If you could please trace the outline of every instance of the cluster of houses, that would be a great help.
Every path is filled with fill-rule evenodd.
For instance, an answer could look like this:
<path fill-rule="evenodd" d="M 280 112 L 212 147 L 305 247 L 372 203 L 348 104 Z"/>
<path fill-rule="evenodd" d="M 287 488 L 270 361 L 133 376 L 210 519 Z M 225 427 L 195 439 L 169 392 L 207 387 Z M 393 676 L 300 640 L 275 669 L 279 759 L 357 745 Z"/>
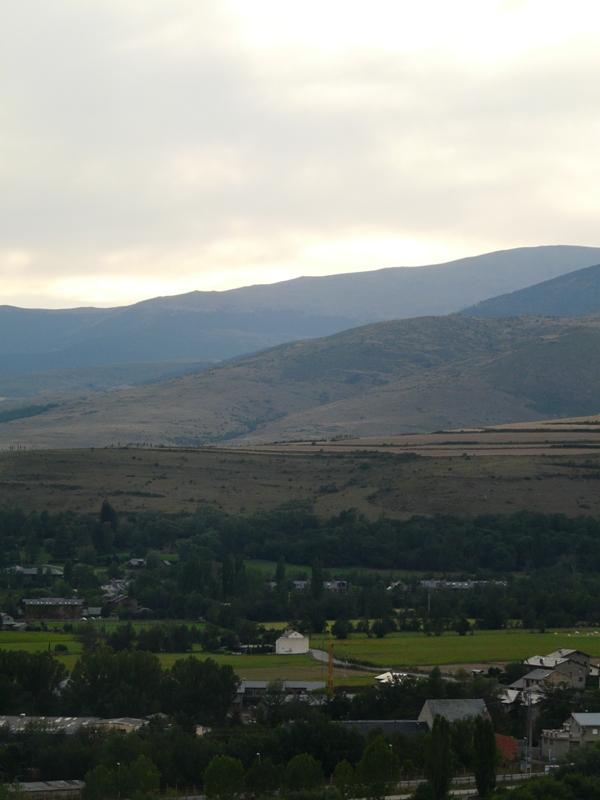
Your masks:
<path fill-rule="evenodd" d="M 349 587 L 349 582 L 345 580 L 339 580 L 324 580 L 322 583 L 323 590 L 336 593 L 344 593 L 348 591 Z M 311 579 L 298 579 L 290 581 L 290 588 L 295 592 L 304 592 L 309 590 L 311 585 Z M 267 582 L 267 586 L 272 590 L 276 589 L 278 585 L 276 581 L 272 580 Z"/>
<path fill-rule="evenodd" d="M 561 648 L 543 656 L 537 655 L 526 658 L 523 664 L 531 669 L 503 690 L 501 700 L 508 708 L 519 702 L 529 709 L 533 720 L 537 715 L 537 707 L 550 691 L 559 688 L 576 689 L 583 690 L 590 680 L 597 682 L 600 670 L 588 654 L 576 649 Z M 553 762 L 565 757 L 571 750 L 593 742 L 600 742 L 600 713 L 576 712 L 571 714 L 560 729 L 545 729 L 541 732 L 539 754 L 542 760 Z"/>
<path fill-rule="evenodd" d="M 509 707 L 518 702 L 528 706 L 535 706 L 542 701 L 549 690 L 560 688 L 584 689 L 589 678 L 598 678 L 598 666 L 591 663 L 591 657 L 579 650 L 562 648 L 543 656 L 536 655 L 528 658 L 523 662 L 525 666 L 531 668 L 528 672 L 505 688 L 501 696 L 501 701 Z"/>

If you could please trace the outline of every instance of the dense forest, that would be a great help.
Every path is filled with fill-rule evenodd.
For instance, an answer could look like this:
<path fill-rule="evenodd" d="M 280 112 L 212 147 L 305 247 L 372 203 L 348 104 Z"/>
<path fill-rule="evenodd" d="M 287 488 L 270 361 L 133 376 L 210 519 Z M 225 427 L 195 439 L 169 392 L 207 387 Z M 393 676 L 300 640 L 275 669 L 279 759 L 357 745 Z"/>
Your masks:
<path fill-rule="evenodd" d="M 370 521 L 351 511 L 323 520 L 304 508 L 285 508 L 269 514 L 234 516 L 203 507 L 193 515 L 120 514 L 106 501 L 98 513 L 26 513 L 20 509 L 0 509 L 0 609 L 18 616 L 22 597 L 72 596 L 75 591 L 91 606 L 103 606 L 103 613 L 139 618 L 203 620 L 217 627 L 211 634 L 213 648 L 262 641 L 255 624 L 271 620 L 293 621 L 299 628 L 321 632 L 326 620 L 375 619 L 383 622 L 364 631 L 381 636 L 396 629 L 439 633 L 449 629 L 470 632 L 465 620 L 474 620 L 476 626 L 493 629 L 518 624 L 531 629 L 600 622 L 600 521 L 587 517 L 572 519 L 559 515 L 520 514 L 463 519 L 444 517 Z M 472 579 L 467 590 L 456 591 L 441 582 L 432 589 L 422 582 L 427 575 Z M 129 602 L 117 607 L 107 602 L 103 585 L 119 580 Z M 42 565 L 51 561 L 64 567 L 62 577 L 47 574 Z M 326 581 L 343 578 L 343 591 L 328 591 Z M 39 565 L 33 576 L 14 570 L 14 565 Z M 143 558 L 143 570 L 128 567 L 131 558 Z M 391 571 L 402 569 L 401 580 Z"/>
<path fill-rule="evenodd" d="M 302 506 L 285 508 L 266 513 L 233 516 L 209 507 L 200 507 L 195 514 L 162 514 L 149 512 L 121 515 L 106 502 L 101 514 L 47 513 L 29 513 L 17 508 L 0 509 L 0 556 L 6 565 L 17 562 L 23 554 L 33 564 L 42 551 L 58 563 L 70 560 L 92 563 L 121 551 L 141 556 L 150 550 L 174 551 L 185 541 L 216 560 L 232 553 L 248 559 L 277 559 L 283 556 L 288 563 L 311 564 L 317 556 L 324 567 L 351 567 L 454 572 L 529 572 L 563 563 L 578 571 L 592 572 L 600 570 L 600 520 L 590 517 L 570 518 L 560 514 L 548 515 L 526 512 L 465 518 L 444 516 L 418 517 L 403 521 L 384 517 L 371 521 L 351 509 L 324 520 Z"/>

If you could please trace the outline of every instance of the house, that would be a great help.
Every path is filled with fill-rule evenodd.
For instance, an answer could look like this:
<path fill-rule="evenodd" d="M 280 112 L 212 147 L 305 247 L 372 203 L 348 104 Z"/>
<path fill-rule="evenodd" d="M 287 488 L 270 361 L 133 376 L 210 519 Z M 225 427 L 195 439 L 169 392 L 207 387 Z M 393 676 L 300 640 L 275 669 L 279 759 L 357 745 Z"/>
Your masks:
<path fill-rule="evenodd" d="M 542 731 L 541 742 L 542 755 L 545 760 L 554 761 L 563 757 L 571 750 L 585 745 L 600 742 L 600 713 L 573 712 L 561 729 L 546 729 Z"/>
<path fill-rule="evenodd" d="M 98 618 L 102 616 L 102 606 L 89 606 L 84 608 L 82 613 L 84 617 L 89 618 Z"/>
<path fill-rule="evenodd" d="M 10 733 L 18 734 L 31 730 L 52 734 L 74 734 L 84 729 L 92 729 L 115 730 L 129 733 L 134 732 L 148 724 L 147 720 L 135 718 L 113 718 L 109 719 L 94 717 L 49 717 L 21 715 L 17 716 L 0 716 L 0 728 Z"/>
<path fill-rule="evenodd" d="M 24 577 L 34 578 L 46 576 L 49 577 L 63 577 L 64 573 L 63 567 L 49 564 L 40 565 L 25 567 L 18 565 L 7 567 L 5 571 L 17 575 L 21 575 Z"/>
<path fill-rule="evenodd" d="M 543 690 L 544 683 L 552 676 L 554 670 L 538 668 L 531 671 L 515 681 L 510 686 L 510 688 L 519 691 L 535 689 Z"/>
<path fill-rule="evenodd" d="M 9 794 L 14 792 L 17 797 L 35 798 L 35 800 L 49 800 L 49 798 L 57 798 L 57 800 L 67 800 L 70 798 L 77 798 L 81 797 L 85 784 L 83 780 L 54 780 L 50 781 L 27 781 L 9 785 Z"/>
<path fill-rule="evenodd" d="M 569 726 L 571 741 L 572 745 L 576 746 L 599 742 L 600 740 L 600 713 L 587 713 L 572 713 L 569 722 Z"/>
<path fill-rule="evenodd" d="M 407 592 L 409 588 L 407 584 L 404 581 L 399 580 L 391 582 L 386 588 L 386 591 L 390 591 Z"/>
<path fill-rule="evenodd" d="M 146 560 L 143 558 L 130 558 L 126 563 L 126 567 L 133 569 L 142 569 L 146 567 Z"/>
<path fill-rule="evenodd" d="M 505 687 L 500 689 L 499 699 L 502 704 L 507 710 L 513 707 L 515 703 L 519 702 L 526 705 L 536 706 L 545 699 L 545 692 L 543 688 L 533 688 L 524 693 L 521 690 L 509 687 Z"/>
<path fill-rule="evenodd" d="M 553 762 L 560 760 L 566 756 L 570 749 L 570 732 L 567 724 L 560 729 L 543 729 L 540 738 L 540 748 L 541 756 L 544 761 Z"/>
<path fill-rule="evenodd" d="M 76 619 L 81 617 L 84 601 L 80 598 L 43 597 L 41 598 L 25 598 L 21 601 L 26 619 Z"/>
<path fill-rule="evenodd" d="M 103 593 L 103 599 L 107 602 L 112 602 L 117 598 L 123 596 L 127 596 L 128 591 L 131 581 L 124 579 L 112 579 L 107 583 L 102 585 L 101 589 Z"/>
<path fill-rule="evenodd" d="M 450 723 L 478 717 L 489 717 L 486 705 L 483 699 L 441 699 L 437 700 L 432 699 L 425 701 L 418 718 L 418 721 L 426 723 L 430 731 L 433 727 L 434 720 L 437 716 L 441 716 Z"/>
<path fill-rule="evenodd" d="M 328 591 L 339 593 L 345 593 L 348 589 L 348 581 L 344 580 L 327 580 L 323 582 L 323 588 Z"/>
<path fill-rule="evenodd" d="M 292 583 L 293 590 L 302 592 L 307 590 L 310 585 L 310 580 L 293 580 Z"/>
<path fill-rule="evenodd" d="M 279 682 L 243 680 L 238 684 L 237 693 L 237 704 L 248 705 L 256 704 L 269 693 L 281 695 L 284 700 L 295 699 L 308 700 L 311 693 L 324 690 L 326 686 L 325 681 L 293 681 L 287 680 Z"/>
<path fill-rule="evenodd" d="M 591 657 L 587 654 L 579 650 L 563 648 L 552 652 L 545 656 L 536 655 L 526 659 L 523 663 L 528 666 L 555 669 L 558 665 L 568 661 L 579 664 L 589 671 L 591 667 Z"/>
<path fill-rule="evenodd" d="M 590 669 L 589 665 L 585 665 L 570 657 L 558 663 L 547 680 L 547 683 L 554 686 L 565 686 L 571 688 L 577 688 L 581 689 L 585 688 L 587 677 Z"/>
<path fill-rule="evenodd" d="M 25 623 L 15 621 L 12 616 L 4 612 L 0 612 L 0 630 L 10 630 L 14 631 L 25 630 L 27 626 Z"/>
<path fill-rule="evenodd" d="M 287 630 L 275 641 L 275 651 L 277 655 L 290 655 L 305 654 L 309 652 L 310 646 L 310 638 L 297 631 L 291 630 Z"/>
<path fill-rule="evenodd" d="M 381 684 L 398 684 L 402 682 L 409 677 L 407 673 L 401 672 L 391 672 L 389 671 L 376 676 L 375 677 L 376 681 Z"/>

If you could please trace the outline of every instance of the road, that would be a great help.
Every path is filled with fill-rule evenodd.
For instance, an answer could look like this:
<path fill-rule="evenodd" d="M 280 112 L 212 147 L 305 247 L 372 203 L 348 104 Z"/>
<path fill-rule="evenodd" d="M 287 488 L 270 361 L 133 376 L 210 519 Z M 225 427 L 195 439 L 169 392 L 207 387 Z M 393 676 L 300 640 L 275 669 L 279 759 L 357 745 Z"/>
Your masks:
<path fill-rule="evenodd" d="M 359 663 L 351 662 L 339 659 L 334 656 L 333 661 L 334 666 L 349 669 L 353 669 L 380 674 L 387 672 L 398 672 L 403 675 L 417 679 L 423 679 L 428 677 L 427 673 L 419 672 L 408 672 L 404 670 L 400 671 L 396 668 L 388 667 L 374 667 L 371 665 L 364 665 Z M 325 651 L 318 649 L 310 648 L 310 655 L 316 660 L 323 663 L 328 663 L 329 658 L 329 654 Z M 447 675 L 443 675 L 445 680 L 455 681 L 454 677 Z"/>

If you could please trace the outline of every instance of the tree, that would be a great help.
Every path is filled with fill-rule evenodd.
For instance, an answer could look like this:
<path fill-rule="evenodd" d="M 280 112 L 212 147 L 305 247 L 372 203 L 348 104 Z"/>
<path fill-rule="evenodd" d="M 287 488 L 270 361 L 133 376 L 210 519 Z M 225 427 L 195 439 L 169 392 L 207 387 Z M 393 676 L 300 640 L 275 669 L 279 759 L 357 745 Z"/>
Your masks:
<path fill-rule="evenodd" d="M 396 630 L 396 627 L 393 621 L 390 617 L 385 617 L 374 621 L 372 628 L 373 632 L 377 638 L 384 638 L 387 634 L 392 632 Z"/>
<path fill-rule="evenodd" d="M 339 618 L 333 624 L 331 630 L 332 634 L 339 640 L 347 639 L 352 630 L 352 625 L 347 619 Z"/>
<path fill-rule="evenodd" d="M 100 765 L 85 773 L 85 786 L 82 793 L 83 800 L 105 800 L 117 796 L 118 790 L 115 779 L 115 772 L 104 765 Z"/>
<path fill-rule="evenodd" d="M 450 744 L 450 731 L 449 724 L 446 719 L 437 715 L 434 720 L 432 731 L 429 738 L 426 755 L 426 776 L 432 788 L 435 800 L 444 800 L 448 794 L 452 777 L 452 756 Z"/>
<path fill-rule="evenodd" d="M 358 781 L 363 785 L 368 797 L 375 798 L 383 798 L 389 785 L 398 780 L 399 770 L 399 763 L 391 745 L 381 734 L 367 746 L 357 766 Z"/>
<path fill-rule="evenodd" d="M 460 636 L 464 636 L 471 631 L 471 625 L 465 617 L 462 617 L 456 621 L 453 626 L 454 631 L 460 635 Z"/>
<path fill-rule="evenodd" d="M 280 769 L 274 764 L 270 758 L 263 758 L 259 757 L 253 763 L 246 773 L 245 785 L 248 791 L 257 796 L 274 793 L 280 786 L 282 781 Z"/>
<path fill-rule="evenodd" d="M 321 765 L 313 756 L 306 753 L 300 753 L 293 757 L 288 763 L 285 770 L 285 783 L 288 789 L 292 791 L 301 790 L 310 790 L 315 789 L 324 783 L 324 777 Z"/>
<path fill-rule="evenodd" d="M 101 525 L 102 524 L 108 523 L 113 531 L 116 531 L 118 526 L 118 517 L 116 511 L 106 498 L 102 504 L 99 516 Z"/>
<path fill-rule="evenodd" d="M 474 725 L 473 752 L 473 765 L 477 789 L 480 797 L 485 798 L 494 790 L 496 782 L 496 776 L 497 754 L 495 736 L 491 720 L 481 717 L 476 717 Z"/>
<path fill-rule="evenodd" d="M 317 559 L 313 564 L 312 569 L 310 589 L 313 597 L 316 600 L 320 599 L 323 593 L 323 572 L 321 562 Z"/>
<path fill-rule="evenodd" d="M 127 773 L 127 783 L 129 792 L 135 795 L 147 795 L 153 793 L 158 792 L 160 785 L 160 774 L 154 763 L 147 756 L 141 755 L 134 762 L 129 765 Z"/>
<path fill-rule="evenodd" d="M 212 659 L 201 660 L 191 657 L 176 660 L 167 675 L 165 681 L 165 692 L 167 705 L 172 713 L 185 717 L 192 723 L 219 724 L 223 723 L 234 699 L 238 680 L 232 668 L 227 665 L 219 665 Z"/>
<path fill-rule="evenodd" d="M 240 760 L 226 755 L 214 756 L 208 765 L 204 773 L 204 789 L 207 797 L 228 800 L 241 794 L 244 787 L 244 769 Z"/>
<path fill-rule="evenodd" d="M 275 575 L 275 582 L 276 582 L 278 591 L 283 591 L 285 587 L 286 575 L 286 564 L 284 556 L 280 556 L 277 563 Z"/>
<path fill-rule="evenodd" d="M 444 697 L 445 693 L 445 687 L 440 668 L 436 666 L 430 672 L 428 680 L 428 697 L 432 699 L 440 699 Z"/>
<path fill-rule="evenodd" d="M 354 793 L 354 789 L 356 782 L 355 770 L 347 760 L 343 760 L 337 764 L 332 776 L 332 781 L 339 794 L 343 800 L 348 800 Z"/>

